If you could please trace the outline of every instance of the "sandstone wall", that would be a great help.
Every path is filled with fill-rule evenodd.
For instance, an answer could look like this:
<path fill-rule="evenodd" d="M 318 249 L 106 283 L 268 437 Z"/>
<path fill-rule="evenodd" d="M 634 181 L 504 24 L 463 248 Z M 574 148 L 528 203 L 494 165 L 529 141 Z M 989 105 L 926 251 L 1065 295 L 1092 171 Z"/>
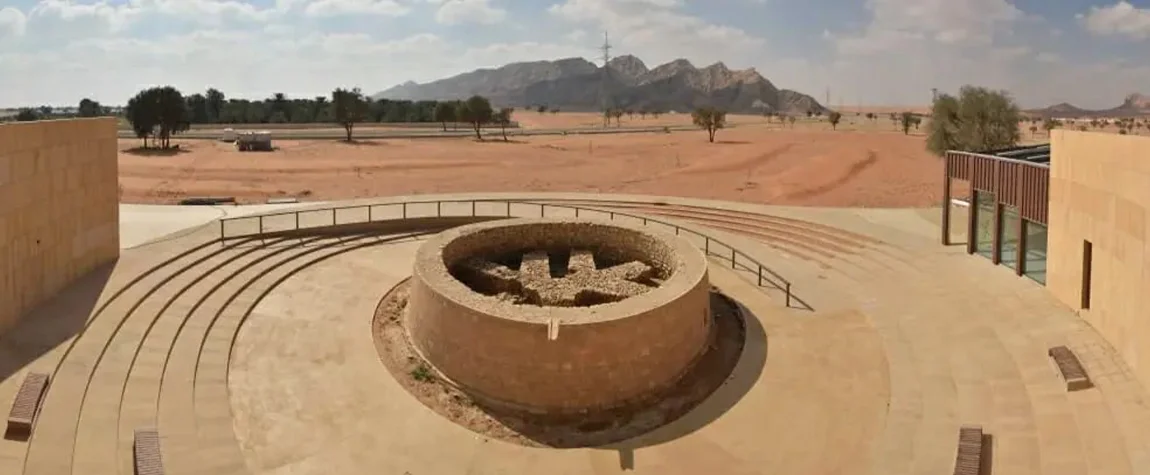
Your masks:
<path fill-rule="evenodd" d="M 52 296 L 77 278 L 106 263 L 114 261 L 119 255 L 118 177 L 116 119 L 100 118 L 0 124 L 0 334 L 14 325 L 22 314 Z"/>
<path fill-rule="evenodd" d="M 1150 249 L 1147 245 L 1150 222 L 1150 138 L 1086 132 L 1055 130 L 1052 134 L 1047 286 L 1056 297 L 1073 308 L 1108 340 L 1132 368 L 1143 384 L 1150 385 L 1150 280 Z M 1089 309 L 1082 309 L 1084 244 L 1087 240 L 1092 244 L 1092 259 Z"/>

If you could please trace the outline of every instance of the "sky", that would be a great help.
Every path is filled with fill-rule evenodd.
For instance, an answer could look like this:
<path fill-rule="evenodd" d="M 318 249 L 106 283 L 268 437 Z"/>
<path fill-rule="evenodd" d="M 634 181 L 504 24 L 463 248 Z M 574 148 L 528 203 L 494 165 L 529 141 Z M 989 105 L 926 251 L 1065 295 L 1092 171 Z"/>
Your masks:
<path fill-rule="evenodd" d="M 513 62 L 578 56 L 596 60 L 605 30 L 610 33 L 613 55 L 634 54 L 651 67 L 682 57 L 699 67 L 721 61 L 733 70 L 753 67 L 777 86 L 809 94 L 822 102 L 830 90 L 831 105 L 922 105 L 930 102 L 931 88 L 955 93 L 964 83 L 1009 90 L 1022 107 L 1040 107 L 1066 101 L 1087 108 L 1116 107 L 1129 92 L 1150 93 L 1150 0 L 263 0 L 0 0 L 0 106 L 74 105 L 86 97 L 111 105 L 124 104 L 137 90 L 156 85 L 173 85 L 188 94 L 214 87 L 231 97 L 262 98 L 280 92 L 293 96 L 329 95 L 334 87 L 358 87 L 371 94 L 408 80 L 426 82 L 483 67 L 496 67 Z"/>

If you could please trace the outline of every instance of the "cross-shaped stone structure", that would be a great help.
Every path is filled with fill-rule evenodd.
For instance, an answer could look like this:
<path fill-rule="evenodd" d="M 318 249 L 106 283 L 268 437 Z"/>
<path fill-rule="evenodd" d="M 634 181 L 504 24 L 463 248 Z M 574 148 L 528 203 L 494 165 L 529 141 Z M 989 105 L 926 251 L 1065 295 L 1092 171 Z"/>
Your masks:
<path fill-rule="evenodd" d="M 639 282 L 648 281 L 654 276 L 654 269 L 649 265 L 639 261 L 632 261 L 602 269 L 597 269 L 592 252 L 587 250 L 571 250 L 566 276 L 552 277 L 550 267 L 550 256 L 544 251 L 533 251 L 524 253 L 519 271 L 501 264 L 480 258 L 467 259 L 462 265 L 473 287 L 499 294 L 508 294 L 522 299 L 526 303 L 544 306 L 572 307 L 614 302 L 646 292 L 652 286 Z"/>

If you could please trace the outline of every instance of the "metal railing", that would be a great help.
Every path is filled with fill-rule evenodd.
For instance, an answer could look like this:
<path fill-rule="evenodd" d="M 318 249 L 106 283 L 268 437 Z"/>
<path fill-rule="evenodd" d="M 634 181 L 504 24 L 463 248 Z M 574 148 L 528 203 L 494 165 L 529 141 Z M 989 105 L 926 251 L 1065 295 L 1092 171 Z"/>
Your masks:
<path fill-rule="evenodd" d="M 511 213 L 513 205 L 539 207 L 539 217 L 546 217 L 548 208 L 573 210 L 576 219 L 583 213 L 594 213 L 607 216 L 612 221 L 620 217 L 641 221 L 644 226 L 655 223 L 674 229 L 676 235 L 695 235 L 703 240 L 703 250 L 706 255 L 729 259 L 732 269 L 738 269 L 740 256 L 754 265 L 758 286 L 762 287 L 765 282 L 786 294 L 786 306 L 790 308 L 792 299 L 791 282 L 749 255 L 722 241 L 703 233 L 669 222 L 645 216 L 592 207 L 528 201 L 493 199 L 458 199 L 454 200 L 422 200 L 391 203 L 377 203 L 314 209 L 306 209 L 231 218 L 220 219 L 220 240 L 255 237 L 271 232 L 278 233 L 349 224 L 360 224 L 377 222 L 374 208 L 401 208 L 401 219 L 459 217 L 504 217 L 508 218 L 523 217 Z M 230 223 L 249 222 L 255 222 L 258 230 L 254 232 L 228 235 L 227 228 Z M 488 214 L 482 215 L 477 213 L 478 203 L 503 205 L 503 215 Z M 469 214 L 443 214 L 443 204 L 469 204 Z M 349 212 L 359 210 L 366 215 L 366 220 L 339 222 L 338 217 L 341 211 Z M 271 219 L 291 216 L 289 227 L 267 231 L 266 223 Z M 320 213 L 330 214 L 330 218 L 316 224 L 301 223 L 300 215 L 311 215 Z M 435 215 L 420 214 L 416 215 L 409 210 L 414 205 L 426 205 L 435 204 Z M 717 252 L 715 245 L 728 249 L 730 254 Z M 751 270 L 750 266 L 743 265 L 744 269 Z M 396 219 L 392 215 L 386 219 Z"/>

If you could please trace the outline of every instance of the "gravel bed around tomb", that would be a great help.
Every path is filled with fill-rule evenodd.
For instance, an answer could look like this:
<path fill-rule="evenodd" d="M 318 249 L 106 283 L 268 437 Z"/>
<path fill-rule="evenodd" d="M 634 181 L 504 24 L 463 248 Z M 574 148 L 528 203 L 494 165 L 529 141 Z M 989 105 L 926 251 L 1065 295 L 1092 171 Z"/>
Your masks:
<path fill-rule="evenodd" d="M 639 407 L 628 407 L 577 416 L 554 417 L 543 415 L 520 413 L 483 406 L 438 374 L 413 348 L 403 325 L 410 280 L 404 280 L 389 291 L 379 303 L 373 321 L 373 336 L 383 364 L 401 385 L 424 405 L 444 417 L 485 437 L 536 447 L 591 447 L 605 445 L 636 437 L 678 419 L 695 407 L 726 382 L 742 354 L 745 338 L 745 323 L 738 305 L 713 287 L 710 294 L 711 312 L 714 322 L 706 350 L 679 383 L 660 395 L 656 402 Z"/>

